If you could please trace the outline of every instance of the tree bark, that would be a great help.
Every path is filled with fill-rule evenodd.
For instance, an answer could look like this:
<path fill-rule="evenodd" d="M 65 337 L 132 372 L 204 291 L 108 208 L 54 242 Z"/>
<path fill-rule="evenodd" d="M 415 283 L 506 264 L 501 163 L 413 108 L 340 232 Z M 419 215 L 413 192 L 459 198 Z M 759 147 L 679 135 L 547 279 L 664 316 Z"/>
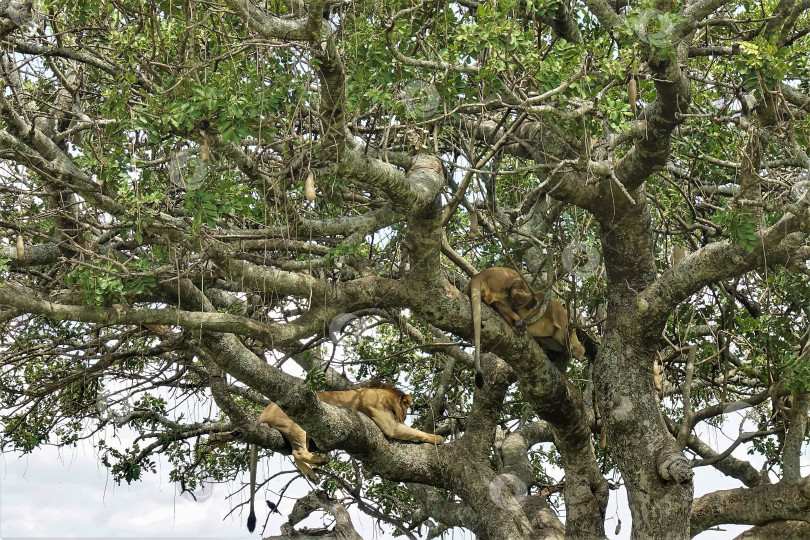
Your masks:
<path fill-rule="evenodd" d="M 810 478 L 806 477 L 798 482 L 783 481 L 776 484 L 768 484 L 755 487 L 716 491 L 695 499 L 691 515 L 691 537 L 711 527 L 725 523 L 733 523 L 757 525 L 766 525 L 774 521 L 797 520 L 810 520 Z"/>
<path fill-rule="evenodd" d="M 594 367 L 594 380 L 599 408 L 606 426 L 608 439 L 626 483 L 633 523 L 632 538 L 645 539 L 659 538 L 664 539 L 687 538 L 689 515 L 693 494 L 692 473 L 668 429 L 661 412 L 653 380 L 653 364 L 657 353 L 662 327 L 646 318 L 644 305 L 638 302 L 638 292 L 644 290 L 655 278 L 654 257 L 650 232 L 650 218 L 643 189 L 637 189 L 632 194 L 635 205 L 622 198 L 620 217 L 602 224 L 602 242 L 608 275 L 608 308 L 610 315 L 606 323 L 603 344 Z"/>

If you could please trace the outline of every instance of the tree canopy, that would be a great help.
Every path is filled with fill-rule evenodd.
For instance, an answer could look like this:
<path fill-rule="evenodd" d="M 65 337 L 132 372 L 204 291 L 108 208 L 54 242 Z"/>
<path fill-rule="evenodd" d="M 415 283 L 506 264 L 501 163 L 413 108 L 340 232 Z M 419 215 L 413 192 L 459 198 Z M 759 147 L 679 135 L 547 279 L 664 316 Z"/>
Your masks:
<path fill-rule="evenodd" d="M 0 4 L 0 285 L 2 449 L 23 452 L 90 439 L 116 480 L 130 482 L 156 472 L 157 455 L 170 459 L 169 478 L 189 490 L 239 477 L 247 469 L 249 445 L 289 454 L 283 437 L 255 420 L 271 399 L 333 457 L 322 467 L 320 488 L 299 500 L 281 537 L 308 537 L 295 523 L 318 508 L 334 516 L 336 534 L 357 538 L 345 508 L 354 505 L 398 535 L 431 538 L 458 526 L 482 538 L 604 538 L 609 489 L 627 489 L 633 538 L 685 538 L 726 523 L 750 524 L 758 537 L 810 537 L 810 480 L 802 469 L 810 401 L 810 215 L 808 138 L 810 134 L 810 4 L 807 0 L 571 1 L 552 0 L 364 1 L 3 0 Z M 473 384 L 471 302 L 463 292 L 473 274 L 494 265 L 518 270 L 547 306 L 550 293 L 564 304 L 586 354 L 562 367 L 528 333 L 513 329 L 494 309 L 483 308 L 483 389 Z M 410 425 L 446 438 L 440 446 L 389 440 L 360 413 L 321 404 L 313 391 L 354 388 L 373 379 L 395 383 L 414 397 Z M 736 487 L 694 497 L 692 478 L 710 466 L 729 476 Z M 699 426 L 740 428 L 735 441 L 701 438 Z M 222 510 L 246 513 L 247 490 L 239 489 Z M 730 453 L 741 445 L 766 463 L 761 469 Z M 138 434 L 130 445 L 108 436 L 124 428 Z"/>

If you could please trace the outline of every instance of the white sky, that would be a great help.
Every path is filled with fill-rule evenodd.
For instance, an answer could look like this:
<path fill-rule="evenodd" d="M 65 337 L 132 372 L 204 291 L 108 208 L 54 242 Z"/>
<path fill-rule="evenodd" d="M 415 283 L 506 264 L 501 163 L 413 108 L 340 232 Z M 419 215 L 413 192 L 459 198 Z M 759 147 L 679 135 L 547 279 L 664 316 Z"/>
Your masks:
<path fill-rule="evenodd" d="M 59 451 L 50 447 L 22 457 L 4 453 L 0 481 L 0 535 L 3 539 L 16 538 L 248 538 L 247 530 L 238 521 L 238 516 L 223 521 L 226 489 L 215 487 L 209 501 L 194 503 L 178 495 L 175 486 L 167 481 L 169 467 L 160 467 L 157 474 L 146 473 L 143 482 L 117 486 L 110 478 L 105 467 L 98 462 L 87 444 L 68 451 Z"/>

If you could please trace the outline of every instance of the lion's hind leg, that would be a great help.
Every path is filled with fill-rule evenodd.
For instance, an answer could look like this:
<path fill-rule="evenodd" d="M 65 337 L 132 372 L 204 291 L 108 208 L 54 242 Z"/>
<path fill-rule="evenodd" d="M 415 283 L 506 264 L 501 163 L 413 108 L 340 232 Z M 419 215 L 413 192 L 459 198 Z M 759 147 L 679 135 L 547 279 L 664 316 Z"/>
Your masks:
<path fill-rule="evenodd" d="M 330 461 L 330 459 L 328 456 L 322 457 L 311 453 L 307 449 L 303 450 L 293 450 L 293 456 L 297 462 L 299 460 L 312 465 L 317 465 L 324 464 Z"/>
<path fill-rule="evenodd" d="M 330 458 L 317 456 L 308 451 L 308 444 L 309 436 L 296 424 L 292 424 L 298 429 L 282 432 L 291 444 L 293 458 L 296 465 L 305 475 L 314 481 L 318 480 L 317 474 L 312 469 L 309 465 L 319 465 L 329 462 Z"/>
<path fill-rule="evenodd" d="M 273 403 L 271 402 L 260 417 L 259 422 L 268 424 L 271 427 L 279 431 L 290 444 L 292 449 L 292 456 L 297 467 L 308 477 L 317 482 L 318 477 L 309 465 L 317 465 L 325 463 L 329 461 L 329 457 L 319 457 L 309 452 L 308 447 L 309 438 L 306 432 Z"/>
<path fill-rule="evenodd" d="M 293 453 L 293 459 L 296 466 L 305 476 L 316 482 L 319 480 L 318 476 L 309 464 L 316 465 L 325 463 L 329 461 L 329 457 L 318 457 L 308 452 L 304 453 L 294 450 Z"/>
<path fill-rule="evenodd" d="M 295 461 L 296 466 L 305 476 L 309 478 L 314 482 L 318 482 L 319 478 L 312 468 L 305 462 L 294 458 L 294 463 Z"/>

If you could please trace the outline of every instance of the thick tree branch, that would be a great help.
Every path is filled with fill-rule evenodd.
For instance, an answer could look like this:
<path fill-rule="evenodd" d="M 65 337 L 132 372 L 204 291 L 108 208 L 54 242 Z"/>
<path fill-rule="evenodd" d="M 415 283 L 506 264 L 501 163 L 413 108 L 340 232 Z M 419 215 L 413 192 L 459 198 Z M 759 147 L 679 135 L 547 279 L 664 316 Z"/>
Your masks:
<path fill-rule="evenodd" d="M 18 252 L 15 246 L 4 247 L 0 247 L 0 257 L 6 257 L 10 259 L 10 267 L 15 269 L 31 266 L 46 265 L 56 263 L 63 254 L 57 245 L 53 243 L 46 243 L 37 245 L 25 246 L 23 259 L 18 259 Z"/>
<path fill-rule="evenodd" d="M 316 490 L 297 500 L 289 516 L 288 522 L 281 526 L 282 535 L 269 537 L 268 540 L 301 540 L 311 538 L 333 538 L 343 540 L 363 540 L 353 526 L 348 512 L 344 506 L 331 498 L 324 491 Z M 334 517 L 335 523 L 330 535 L 325 536 L 323 530 L 295 531 L 294 525 L 305 520 L 311 513 L 322 510 Z"/>
<path fill-rule="evenodd" d="M 571 468 L 566 485 L 569 505 L 566 533 L 576 536 L 598 535 L 603 533 L 602 524 L 607 501 L 607 484 L 597 466 L 584 404 L 579 393 L 549 361 L 542 361 L 546 356 L 531 336 L 514 332 L 504 319 L 484 308 L 482 315 L 482 347 L 497 354 L 506 361 L 518 376 L 523 394 L 539 415 L 553 425 L 558 446 L 566 466 Z M 469 338 L 472 333 L 470 325 L 471 313 L 469 300 L 444 279 L 437 280 L 436 271 L 418 270 L 424 262 L 417 262 L 411 269 L 421 286 L 432 292 L 433 301 L 426 305 L 421 296 L 408 303 L 420 317 L 438 327 Z M 409 233 L 413 247 L 411 261 L 427 260 L 426 268 L 435 269 L 441 244 L 441 216 L 439 207 L 434 207 L 432 212 L 410 222 Z"/>
<path fill-rule="evenodd" d="M 415 157 L 407 174 L 403 174 L 392 165 L 347 149 L 342 155 L 338 167 L 338 173 L 365 184 L 373 186 L 383 191 L 390 197 L 392 206 L 395 211 L 407 214 L 417 212 L 434 201 L 444 183 L 444 176 L 441 162 L 434 157 L 422 153 Z"/>
<path fill-rule="evenodd" d="M 774 521 L 791 520 L 807 520 L 810 515 L 810 478 L 805 478 L 797 482 L 789 482 L 783 481 L 777 484 L 762 485 L 755 487 L 716 491 L 698 498 L 694 502 L 691 513 L 690 536 L 693 536 L 713 526 L 728 523 L 764 525 Z"/>
<path fill-rule="evenodd" d="M 622 19 L 610 5 L 606 0 L 586 0 L 585 4 L 588 8 L 597 18 L 602 26 L 609 30 L 621 24 Z"/>
<path fill-rule="evenodd" d="M 678 304 L 707 285 L 731 277 L 740 275 L 765 265 L 786 264 L 795 250 L 807 237 L 806 233 L 790 234 L 802 229 L 801 224 L 795 217 L 789 216 L 758 234 L 758 241 L 750 253 L 744 247 L 725 241 L 712 243 L 689 255 L 678 265 L 666 271 L 638 296 L 638 307 L 649 317 L 659 321 Z"/>
<path fill-rule="evenodd" d="M 469 505 L 462 502 L 455 502 L 442 496 L 439 491 L 431 486 L 409 483 L 408 488 L 419 503 L 419 507 L 413 515 L 413 521 L 420 524 L 430 518 L 445 526 L 439 531 L 428 531 L 428 538 L 434 538 L 440 536 L 444 529 L 478 521 L 477 513 Z"/>
<path fill-rule="evenodd" d="M 635 144 L 631 150 L 615 164 L 615 176 L 627 190 L 632 191 L 648 178 L 656 170 L 664 167 L 670 154 L 670 143 L 673 130 L 681 123 L 677 113 L 687 111 L 691 97 L 690 84 L 675 61 L 661 61 L 652 65 L 657 96 L 654 102 L 644 109 L 643 117 L 647 120 L 643 138 Z"/>
<path fill-rule="evenodd" d="M 18 286 L 5 282 L 0 287 L 0 303 L 24 312 L 36 314 L 59 321 L 68 321 L 88 322 L 106 325 L 118 324 L 129 325 L 154 325 L 179 326 L 189 330 L 207 330 L 219 332 L 231 332 L 256 338 L 270 344 L 276 342 L 284 342 L 295 339 L 294 332 L 290 333 L 290 325 L 277 325 L 265 323 L 234 315 L 215 313 L 205 313 L 173 309 L 113 308 L 59 304 L 40 299 L 26 292 Z"/>
<path fill-rule="evenodd" d="M 687 448 L 703 458 L 709 460 L 713 461 L 712 466 L 721 472 L 738 480 L 748 487 L 753 487 L 763 483 L 763 476 L 747 461 L 741 460 L 729 455 L 722 459 L 718 459 L 721 455 L 696 436 L 691 435 L 687 443 Z M 669 430 L 673 435 L 678 433 L 679 426 L 668 418 L 664 417 Z"/>
<path fill-rule="evenodd" d="M 779 521 L 769 523 L 765 525 L 753 527 L 738 536 L 733 540 L 771 540 L 775 539 L 792 540 L 802 540 L 810 537 L 810 523 L 806 521 Z"/>
<path fill-rule="evenodd" d="M 801 473 L 801 458 L 803 453 L 802 449 L 806 438 L 808 419 L 808 410 L 810 410 L 810 392 L 797 392 L 793 397 L 790 415 L 790 421 L 783 448 L 782 462 L 783 480 L 792 481 L 797 481 L 802 478 Z"/>

